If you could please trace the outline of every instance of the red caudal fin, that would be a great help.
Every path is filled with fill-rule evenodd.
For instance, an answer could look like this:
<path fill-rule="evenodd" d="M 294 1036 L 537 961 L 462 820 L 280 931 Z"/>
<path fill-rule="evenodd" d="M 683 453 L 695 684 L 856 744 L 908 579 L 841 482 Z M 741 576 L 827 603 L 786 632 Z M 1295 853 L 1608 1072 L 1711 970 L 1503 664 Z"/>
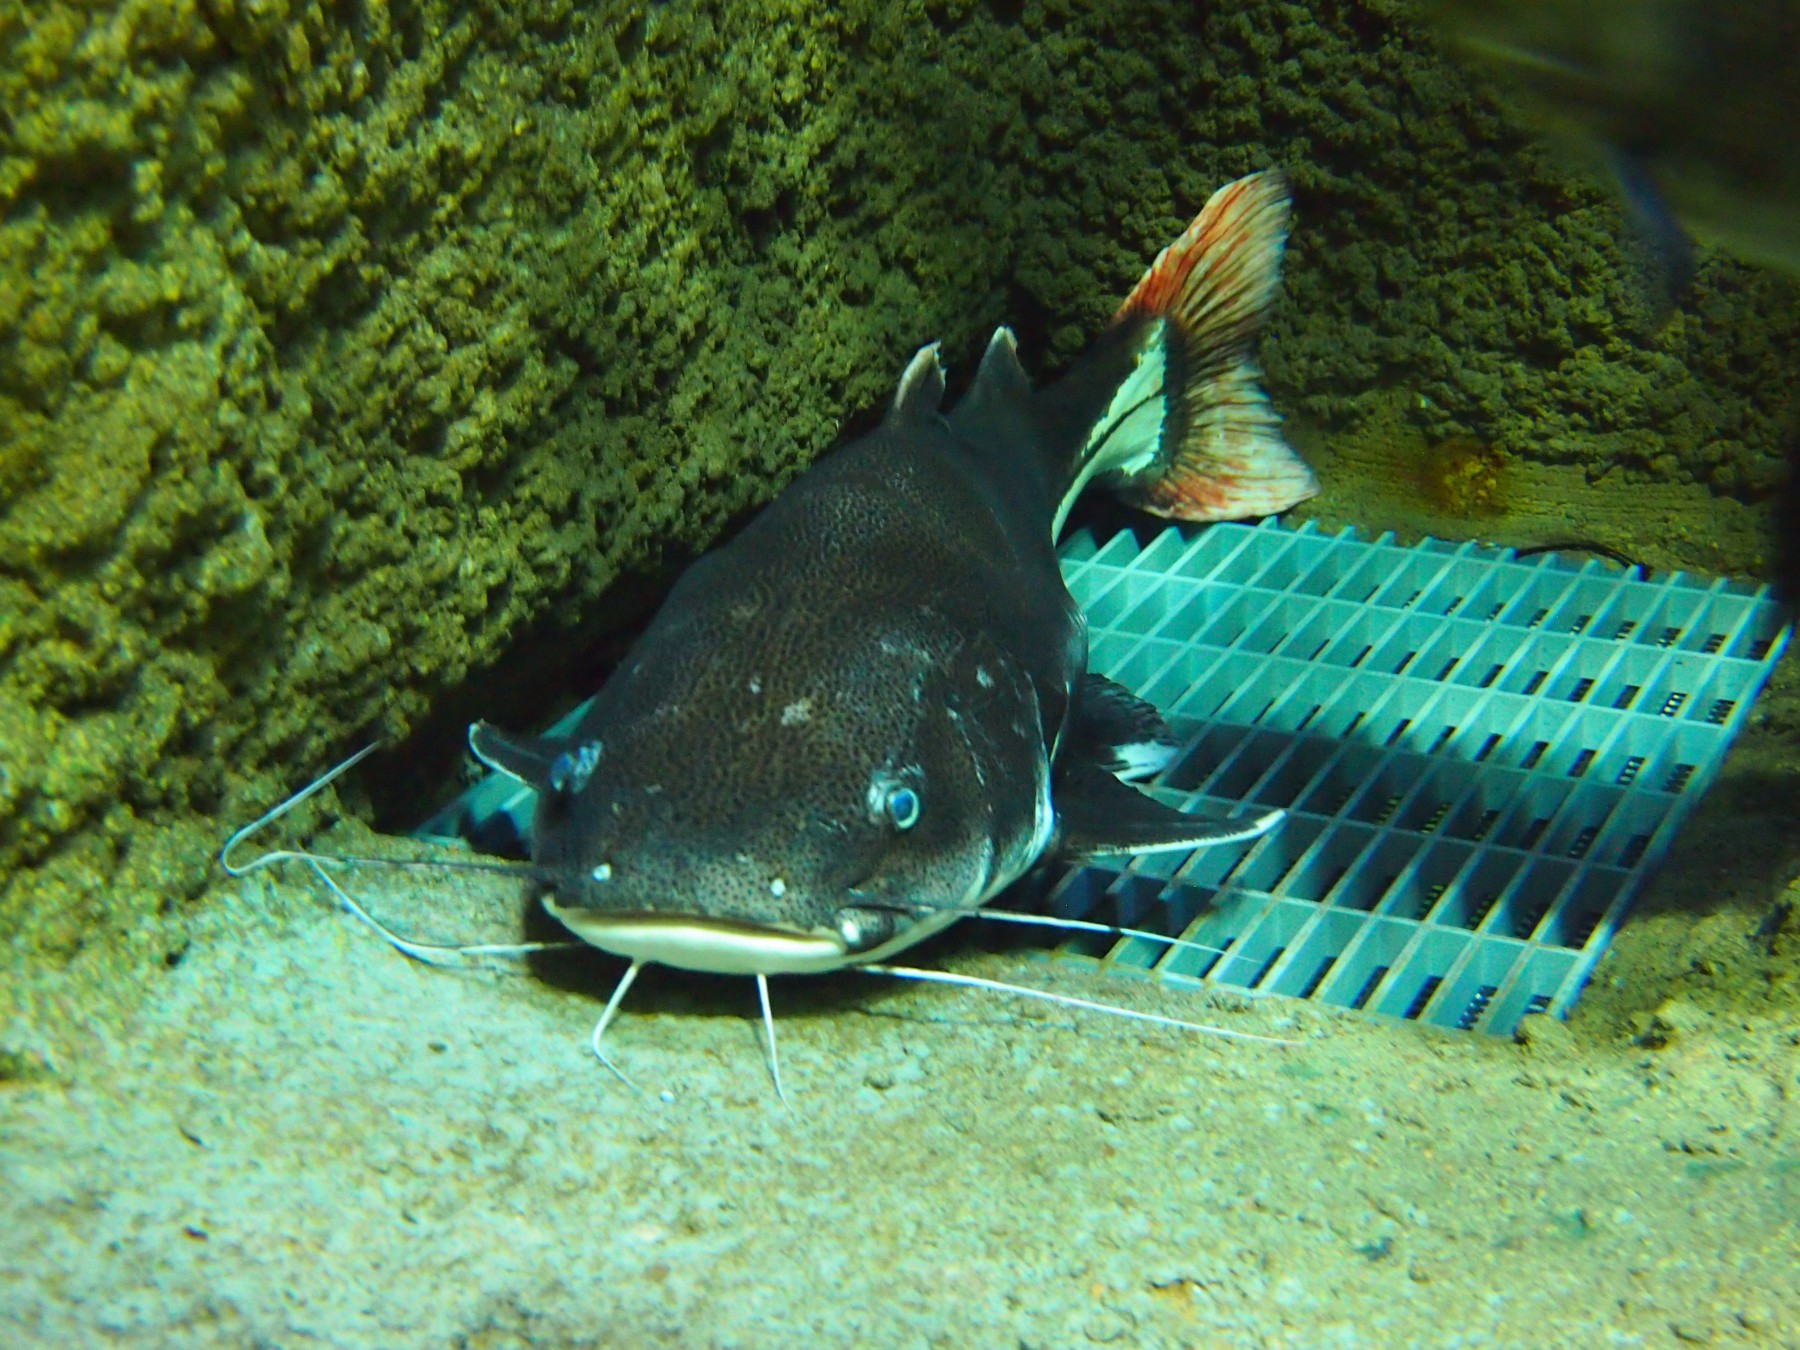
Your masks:
<path fill-rule="evenodd" d="M 1090 438 L 1091 472 L 1126 500 L 1160 515 L 1195 521 L 1237 519 L 1278 513 L 1318 493 L 1317 480 L 1279 433 L 1279 420 L 1259 385 L 1250 346 L 1273 303 L 1290 214 L 1285 178 L 1273 169 L 1245 177 L 1220 189 L 1183 233 L 1160 254 L 1118 311 L 1114 327 L 1140 329 L 1137 363 Z"/>

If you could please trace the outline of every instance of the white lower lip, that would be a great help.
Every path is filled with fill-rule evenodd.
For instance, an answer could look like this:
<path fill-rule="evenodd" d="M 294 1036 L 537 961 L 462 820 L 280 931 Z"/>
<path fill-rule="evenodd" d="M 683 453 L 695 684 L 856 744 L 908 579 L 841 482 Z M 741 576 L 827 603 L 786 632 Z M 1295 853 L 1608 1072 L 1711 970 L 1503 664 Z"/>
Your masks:
<path fill-rule="evenodd" d="M 965 915 L 963 910 L 948 910 L 912 924 L 886 943 L 854 955 L 836 937 L 786 932 L 777 929 L 684 917 L 647 915 L 609 915 L 558 905 L 547 896 L 543 902 L 548 912 L 589 945 L 627 959 L 707 973 L 741 975 L 814 974 L 883 960 L 938 933 Z"/>
<path fill-rule="evenodd" d="M 840 968 L 869 957 L 852 958 L 840 940 L 830 936 L 792 933 L 776 929 L 674 916 L 600 914 L 577 907 L 562 907 L 546 897 L 545 909 L 584 941 L 600 949 L 628 959 L 707 973 L 746 975 L 819 973 Z"/>

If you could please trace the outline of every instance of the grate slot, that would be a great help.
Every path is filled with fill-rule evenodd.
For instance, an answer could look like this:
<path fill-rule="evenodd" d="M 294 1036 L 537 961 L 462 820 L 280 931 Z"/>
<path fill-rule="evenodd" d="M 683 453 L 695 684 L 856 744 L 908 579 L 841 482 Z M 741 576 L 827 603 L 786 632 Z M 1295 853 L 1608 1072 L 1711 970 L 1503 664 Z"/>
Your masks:
<path fill-rule="evenodd" d="M 1418 1018 L 1442 983 L 1442 976 L 1432 975 L 1425 978 L 1404 1011 L 1401 1016 L 1408 1020 L 1414 1020 Z"/>
<path fill-rule="evenodd" d="M 1507 989 L 1529 971 L 1532 949 L 1526 944 L 1487 938 L 1469 943 L 1443 965 L 1447 972 L 1422 1019 L 1436 1025 L 1466 1030 L 1480 1026 Z"/>
<path fill-rule="evenodd" d="M 1497 985 L 1481 985 L 1467 1002 L 1457 1020 L 1456 1025 L 1458 1030 L 1469 1030 L 1474 1027 L 1497 991 Z"/>
<path fill-rule="evenodd" d="M 1257 988 L 1281 967 L 1283 958 L 1293 940 L 1309 923 L 1316 911 L 1311 906 L 1277 901 L 1254 910 L 1228 955 L 1219 960 L 1212 977 L 1220 982 L 1247 988 Z"/>
<path fill-rule="evenodd" d="M 1296 991 L 1296 996 L 1302 999 L 1310 999 L 1330 972 L 1336 960 L 1335 955 L 1324 957 L 1319 961 L 1313 974 L 1300 989 Z"/>
<path fill-rule="evenodd" d="M 1382 964 L 1373 968 L 1348 1006 L 1354 1009 L 1360 1009 L 1366 1006 L 1374 994 L 1382 979 L 1391 968 Z"/>

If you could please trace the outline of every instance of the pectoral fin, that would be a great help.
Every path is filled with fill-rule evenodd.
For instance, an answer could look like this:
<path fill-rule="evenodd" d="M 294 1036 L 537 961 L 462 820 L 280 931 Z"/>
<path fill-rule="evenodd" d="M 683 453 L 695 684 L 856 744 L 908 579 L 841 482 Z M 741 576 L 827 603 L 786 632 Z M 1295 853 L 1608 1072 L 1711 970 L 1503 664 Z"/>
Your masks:
<path fill-rule="evenodd" d="M 1265 810 L 1227 818 L 1185 813 L 1166 805 L 1100 769 L 1083 763 L 1060 772 L 1052 791 L 1057 824 L 1056 849 L 1064 857 L 1076 860 L 1099 856 L 1191 849 L 1256 839 L 1279 823 L 1286 814 L 1280 810 Z"/>
<path fill-rule="evenodd" d="M 1157 709 L 1112 680 L 1090 673 L 1083 680 L 1076 716 L 1060 756 L 1072 763 L 1092 764 L 1128 781 L 1149 776 L 1166 767 L 1180 748 Z"/>

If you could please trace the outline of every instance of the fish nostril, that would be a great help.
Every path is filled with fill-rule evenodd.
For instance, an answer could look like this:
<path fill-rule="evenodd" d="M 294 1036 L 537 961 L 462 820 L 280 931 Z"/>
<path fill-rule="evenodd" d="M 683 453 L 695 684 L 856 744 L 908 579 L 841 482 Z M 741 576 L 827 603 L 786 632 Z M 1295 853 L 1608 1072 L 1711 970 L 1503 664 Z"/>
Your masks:
<path fill-rule="evenodd" d="M 602 748 L 600 742 L 594 741 L 558 755 L 551 765 L 548 777 L 549 787 L 556 793 L 578 793 L 585 786 L 598 764 Z"/>

